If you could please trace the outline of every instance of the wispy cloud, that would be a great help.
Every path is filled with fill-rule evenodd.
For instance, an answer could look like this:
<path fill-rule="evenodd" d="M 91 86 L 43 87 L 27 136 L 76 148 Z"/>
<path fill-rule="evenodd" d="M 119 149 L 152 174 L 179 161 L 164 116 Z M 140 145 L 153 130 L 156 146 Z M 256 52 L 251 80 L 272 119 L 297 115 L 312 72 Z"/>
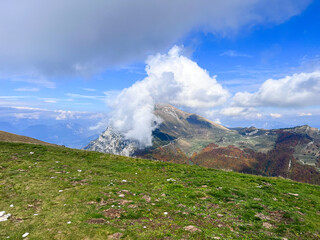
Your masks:
<path fill-rule="evenodd" d="M 89 99 L 94 100 L 105 101 L 105 96 L 101 96 L 89 95 L 85 95 L 73 93 L 66 93 L 66 96 L 74 98 L 78 98 Z"/>
<path fill-rule="evenodd" d="M 89 91 L 89 92 L 93 92 L 98 91 L 96 89 L 88 88 L 82 88 L 82 90 Z"/>
<path fill-rule="evenodd" d="M 39 88 L 25 87 L 21 88 L 14 89 L 14 91 L 25 92 L 36 92 L 40 90 Z"/>
<path fill-rule="evenodd" d="M 242 57 L 251 58 L 252 56 L 248 54 L 238 52 L 234 50 L 228 50 L 220 54 L 220 56 L 224 56 L 235 57 Z"/>
<path fill-rule="evenodd" d="M 55 88 L 56 86 L 55 82 L 53 82 L 43 77 L 34 77 L 26 76 L 24 77 L 19 77 L 7 78 L 10 80 L 14 82 L 23 82 L 36 85 L 39 86 L 47 88 Z"/>

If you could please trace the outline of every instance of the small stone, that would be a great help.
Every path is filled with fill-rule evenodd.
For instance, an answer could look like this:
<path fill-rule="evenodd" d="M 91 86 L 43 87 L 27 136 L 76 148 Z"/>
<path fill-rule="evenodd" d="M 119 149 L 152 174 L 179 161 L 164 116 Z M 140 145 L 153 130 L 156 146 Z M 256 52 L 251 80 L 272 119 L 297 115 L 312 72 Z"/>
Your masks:
<path fill-rule="evenodd" d="M 222 224 L 218 224 L 218 227 L 221 228 L 224 226 Z"/>
<path fill-rule="evenodd" d="M 164 212 L 164 215 L 168 215 L 168 212 Z"/>
<path fill-rule="evenodd" d="M 80 173 L 83 171 L 81 170 L 76 170 Z"/>
<path fill-rule="evenodd" d="M 277 198 L 273 198 L 274 202 L 275 201 L 279 200 Z"/>
<path fill-rule="evenodd" d="M 144 226 L 142 227 L 145 229 L 148 227 Z"/>
<path fill-rule="evenodd" d="M 11 208 L 15 206 L 13 205 L 12 203 L 10 206 Z"/>
<path fill-rule="evenodd" d="M 151 202 L 151 197 L 147 195 L 145 195 L 141 198 L 143 199 L 147 202 L 149 202 L 147 203 Z"/>
<path fill-rule="evenodd" d="M 200 187 L 204 188 L 207 188 L 207 185 L 203 185 Z"/>
<path fill-rule="evenodd" d="M 134 173 L 137 175 L 139 173 Z"/>
<path fill-rule="evenodd" d="M 28 236 L 30 234 L 27 232 L 23 234 L 22 237 L 24 238 Z"/>
<path fill-rule="evenodd" d="M 71 221 L 68 221 L 67 224 L 71 224 Z"/>
<path fill-rule="evenodd" d="M 219 237 L 214 237 L 214 239 L 222 239 Z"/>
<path fill-rule="evenodd" d="M 172 178 L 167 179 L 168 182 L 175 182 L 176 180 Z"/>
<path fill-rule="evenodd" d="M 257 213 L 256 215 L 255 213 L 255 217 L 256 217 L 262 220 L 271 220 L 269 216 L 265 216 L 265 215 L 261 213 Z"/>
<path fill-rule="evenodd" d="M 34 153 L 35 152 L 30 152 L 30 155 L 33 155 Z"/>
<path fill-rule="evenodd" d="M 125 197 L 125 196 L 126 195 L 122 194 L 117 195 L 122 198 Z"/>
<path fill-rule="evenodd" d="M 200 232 L 202 231 L 198 228 L 192 225 L 191 225 L 184 227 L 184 230 L 194 233 L 192 232 Z"/>
<path fill-rule="evenodd" d="M 220 190 L 222 189 L 222 187 L 218 187 L 215 189 Z"/>
<path fill-rule="evenodd" d="M 7 219 L 11 217 L 11 214 L 10 213 L 6 214 L 5 215 L 5 211 L 1 211 L 0 214 L 0 222 L 3 222 L 9 220 Z"/>
<path fill-rule="evenodd" d="M 259 198 L 255 198 L 252 200 L 257 201 L 261 201 L 261 199 Z"/>
<path fill-rule="evenodd" d="M 63 190 L 59 190 L 59 193 L 63 192 Z"/>
<path fill-rule="evenodd" d="M 294 196 L 299 196 L 299 194 L 292 193 L 288 193 L 289 195 Z"/>
<path fill-rule="evenodd" d="M 123 180 L 120 182 L 124 183 L 127 183 L 127 180 Z"/>
<path fill-rule="evenodd" d="M 217 214 L 217 218 L 218 216 L 219 218 L 224 216 L 221 214 Z"/>
<path fill-rule="evenodd" d="M 272 227 L 273 226 L 269 223 L 265 222 L 263 222 L 263 227 L 264 227 L 268 229 Z"/>

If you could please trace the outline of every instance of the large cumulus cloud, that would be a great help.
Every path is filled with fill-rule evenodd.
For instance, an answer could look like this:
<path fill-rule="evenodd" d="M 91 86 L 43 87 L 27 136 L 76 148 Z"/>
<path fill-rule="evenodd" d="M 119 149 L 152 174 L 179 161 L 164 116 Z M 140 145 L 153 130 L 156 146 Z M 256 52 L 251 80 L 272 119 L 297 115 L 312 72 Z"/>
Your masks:
<path fill-rule="evenodd" d="M 280 23 L 295 15 L 299 14 L 310 2 L 310 0 L 226 0 L 222 1 L 218 0 L 125 0 L 35 0 L 1 0 L 0 5 L 0 34 L 1 38 L 0 47 L 0 72 L 39 72 L 43 74 L 61 74 L 88 73 L 113 65 L 124 64 L 132 60 L 143 59 L 147 55 L 169 48 L 175 42 L 189 32 L 196 29 L 221 34 L 227 34 L 238 30 L 244 26 L 252 27 L 258 24 L 271 23 Z"/>
<path fill-rule="evenodd" d="M 206 109 L 219 106 L 225 103 L 230 93 L 226 90 L 216 81 L 215 76 L 211 77 L 207 71 L 198 66 L 195 62 L 180 54 L 180 48 L 176 46 L 170 50 L 168 54 L 151 56 L 147 61 L 146 71 L 148 76 L 141 81 L 137 82 L 130 87 L 119 93 L 113 101 L 109 101 L 109 104 L 113 110 L 111 115 L 110 124 L 118 130 L 122 132 L 129 138 L 137 140 L 144 146 L 151 145 L 152 137 L 152 131 L 155 126 L 154 122 L 161 122 L 153 113 L 155 103 L 167 103 L 190 108 L 202 109 Z"/>
<path fill-rule="evenodd" d="M 233 99 L 233 105 L 237 106 L 248 107 L 295 107 L 318 106 L 320 105 L 320 74 L 319 70 L 314 72 L 306 73 L 299 73 L 279 79 L 275 80 L 271 79 L 266 80 L 261 86 L 257 92 L 252 93 L 244 92 L 240 92 L 235 95 Z"/>

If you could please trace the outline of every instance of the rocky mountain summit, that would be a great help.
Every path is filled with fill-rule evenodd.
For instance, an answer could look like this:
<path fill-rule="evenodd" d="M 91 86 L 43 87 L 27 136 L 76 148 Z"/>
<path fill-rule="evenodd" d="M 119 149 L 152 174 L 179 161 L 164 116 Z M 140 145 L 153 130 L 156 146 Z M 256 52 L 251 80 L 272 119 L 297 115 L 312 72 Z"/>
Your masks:
<path fill-rule="evenodd" d="M 138 146 L 138 143 L 132 140 L 127 139 L 120 133 L 111 127 L 108 127 L 97 139 L 90 142 L 84 149 L 89 150 L 119 155 L 126 156 L 132 156 L 136 150 Z"/>

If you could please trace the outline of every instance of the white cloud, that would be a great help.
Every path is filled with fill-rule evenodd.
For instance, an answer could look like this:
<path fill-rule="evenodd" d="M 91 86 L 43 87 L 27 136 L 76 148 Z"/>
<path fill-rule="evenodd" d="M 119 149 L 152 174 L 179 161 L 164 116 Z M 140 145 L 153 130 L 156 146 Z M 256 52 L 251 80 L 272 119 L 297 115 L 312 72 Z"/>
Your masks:
<path fill-rule="evenodd" d="M 0 64 L 3 71 L 32 71 L 44 73 L 48 75 L 72 73 L 85 73 L 112 65 L 126 64 L 130 61 L 144 58 L 147 54 L 162 51 L 171 46 L 180 38 L 195 29 L 222 35 L 237 32 L 243 27 L 248 28 L 259 24 L 280 23 L 298 14 L 308 6 L 311 0 L 226 0 L 222 1 L 214 0 L 196 0 L 180 1 L 164 0 L 160 1 L 140 0 L 97 0 L 93 1 L 83 0 L 57 0 L 53 1 L 37 0 L 22 1 L 18 0 L 0 1 L 0 34 L 1 38 L 0 51 Z"/>
<path fill-rule="evenodd" d="M 320 72 L 316 71 L 317 72 L 295 74 L 291 76 L 287 76 L 278 80 L 270 79 L 264 82 L 258 91 L 254 93 L 240 92 L 235 95 L 233 99 L 233 105 L 237 106 L 248 107 L 270 106 L 273 107 L 293 107 L 316 106 L 320 106 Z"/>
<path fill-rule="evenodd" d="M 105 100 L 105 96 L 100 96 L 90 95 L 86 95 L 71 93 L 70 93 L 65 94 L 69 97 L 74 98 L 81 98 L 85 99 L 98 100 L 104 101 Z"/>
<path fill-rule="evenodd" d="M 6 77 L 9 78 L 11 81 L 16 82 L 23 82 L 33 84 L 39 86 L 41 86 L 47 88 L 55 88 L 55 83 L 43 77 L 35 77 L 26 76 L 22 77 Z"/>
<path fill-rule="evenodd" d="M 298 116 L 312 116 L 314 114 L 310 113 L 299 113 Z"/>
<path fill-rule="evenodd" d="M 248 54 L 241 53 L 233 50 L 228 50 L 220 54 L 220 56 L 224 56 L 235 57 L 244 57 L 251 58 L 252 56 Z"/>
<path fill-rule="evenodd" d="M 32 113 L 15 113 L 12 115 L 16 118 L 21 119 L 39 119 L 40 115 L 39 113 L 34 113 L 34 112 Z"/>
<path fill-rule="evenodd" d="M 18 88 L 13 90 L 15 91 L 28 92 L 36 92 L 40 90 L 39 88 L 24 87 L 23 88 Z"/>
<path fill-rule="evenodd" d="M 60 114 L 58 115 L 57 115 L 55 119 L 58 120 L 74 119 L 75 117 L 76 112 L 69 111 L 59 110 L 54 111 Z"/>
<path fill-rule="evenodd" d="M 91 92 L 98 91 L 96 89 L 88 88 L 83 88 L 81 89 L 87 91 Z"/>
<path fill-rule="evenodd" d="M 257 110 L 253 108 L 239 107 L 228 107 L 221 109 L 218 113 L 224 116 L 230 117 L 241 118 L 261 118 L 262 116 L 262 114 L 258 112 L 257 111 Z"/>
<path fill-rule="evenodd" d="M 215 76 L 211 77 L 206 70 L 202 69 L 194 62 L 180 54 L 180 48 L 176 46 L 170 50 L 168 54 L 162 55 L 158 54 L 148 58 L 146 70 L 148 76 L 144 79 L 123 90 L 113 101 L 108 100 L 108 104 L 113 109 L 111 116 L 110 123 L 117 129 L 125 134 L 127 138 L 131 138 L 137 140 L 143 145 L 150 145 L 152 140 L 151 134 L 154 127 L 154 121 L 160 122 L 153 113 L 155 103 L 166 103 L 191 108 L 206 109 L 219 106 L 225 103 L 228 98 L 229 94 L 216 80 Z"/>
<path fill-rule="evenodd" d="M 282 114 L 276 113 L 270 113 L 270 116 L 273 118 L 281 118 L 282 116 Z"/>

